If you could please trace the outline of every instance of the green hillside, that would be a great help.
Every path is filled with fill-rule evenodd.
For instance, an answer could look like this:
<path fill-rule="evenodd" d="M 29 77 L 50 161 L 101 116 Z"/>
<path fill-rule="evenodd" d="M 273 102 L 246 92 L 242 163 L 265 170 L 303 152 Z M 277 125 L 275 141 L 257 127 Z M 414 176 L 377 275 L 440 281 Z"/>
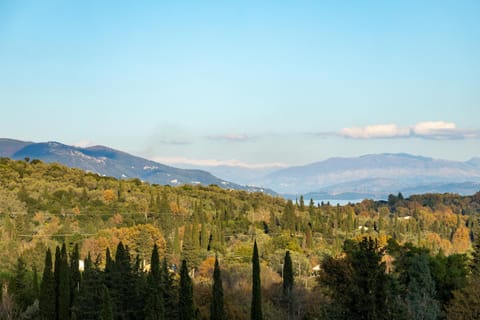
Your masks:
<path fill-rule="evenodd" d="M 121 180 L 105 177 L 56 164 L 47 164 L 37 160 L 14 161 L 3 157 L 0 161 L 0 270 L 5 282 L 14 277 L 19 258 L 26 262 L 27 270 L 44 270 L 45 252 L 65 243 L 69 253 L 78 243 L 81 259 L 85 259 L 89 253 L 94 260 L 98 258 L 98 268 L 103 270 L 107 262 L 105 249 L 109 248 L 114 256 L 119 242 L 127 246 L 133 262 L 135 256 L 141 265 L 149 265 L 153 246 L 157 245 L 161 257 L 180 268 L 183 258 L 196 271 L 192 272 L 196 307 L 200 317 L 209 318 L 209 297 L 216 253 L 222 266 L 226 310 L 230 318 L 248 318 L 250 302 L 251 264 L 254 239 L 258 245 L 262 274 L 264 319 L 299 318 L 316 318 L 322 312 L 332 311 L 318 309 L 319 298 L 326 305 L 332 302 L 327 290 L 329 283 L 324 278 L 319 283 L 313 268 L 329 257 L 336 260 L 364 249 L 348 246 L 348 239 L 356 241 L 369 238 L 374 240 L 378 248 L 390 248 L 382 259 L 389 269 L 402 257 L 402 248 L 426 248 L 431 257 L 453 256 L 471 252 L 473 235 L 477 227 L 477 217 L 480 210 L 480 193 L 470 196 L 460 196 L 453 194 L 424 194 L 404 199 L 402 195 L 390 196 L 387 202 L 366 200 L 358 204 L 342 206 L 316 205 L 302 198 L 295 202 L 263 194 L 221 189 L 216 186 L 189 186 L 173 187 L 147 184 L 137 179 Z M 282 271 L 286 249 L 290 252 L 295 276 L 295 301 L 285 305 L 282 301 Z M 398 243 L 397 251 L 393 250 L 392 243 Z"/>

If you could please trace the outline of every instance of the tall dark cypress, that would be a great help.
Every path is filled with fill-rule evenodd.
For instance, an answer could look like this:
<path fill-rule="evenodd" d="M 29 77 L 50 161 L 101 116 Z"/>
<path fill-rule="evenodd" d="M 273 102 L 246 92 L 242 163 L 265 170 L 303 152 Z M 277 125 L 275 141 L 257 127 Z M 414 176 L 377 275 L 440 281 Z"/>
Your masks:
<path fill-rule="evenodd" d="M 294 277 L 293 272 L 292 261 L 290 256 L 290 252 L 287 250 L 285 255 L 283 269 L 283 293 L 286 297 L 290 295 L 293 288 L 294 282 Z"/>
<path fill-rule="evenodd" d="M 63 243 L 59 258 L 61 259 L 58 265 L 59 269 L 58 273 L 57 294 L 57 299 L 58 303 L 57 308 L 58 312 L 57 316 L 59 320 L 66 320 L 70 319 L 70 312 L 71 308 L 70 299 L 70 276 L 69 271 L 68 258 L 65 243 Z"/>
<path fill-rule="evenodd" d="M 110 292 L 114 306 L 115 318 L 119 317 L 128 319 L 133 317 L 135 313 L 136 304 L 135 302 L 137 297 L 135 287 L 135 278 L 132 269 L 128 247 L 125 247 L 122 242 L 119 242 L 115 256 L 115 261 L 113 265 L 111 276 L 111 285 Z"/>
<path fill-rule="evenodd" d="M 74 249 L 71 255 L 70 260 L 70 301 L 71 305 L 74 305 L 76 297 L 77 296 L 80 289 L 81 274 L 79 268 L 79 263 L 80 257 L 78 244 L 75 244 Z"/>
<path fill-rule="evenodd" d="M 101 312 L 100 317 L 101 320 L 113 320 L 113 316 L 112 305 L 110 296 L 108 288 L 104 285 L 103 284 L 102 304 L 102 308 Z"/>
<path fill-rule="evenodd" d="M 226 319 L 226 316 L 224 306 L 224 300 L 223 287 L 218 259 L 216 255 L 215 260 L 213 279 L 213 291 L 212 298 L 211 311 L 210 320 L 222 320 Z"/>
<path fill-rule="evenodd" d="M 54 296 L 55 302 L 55 318 L 51 318 L 58 320 L 59 308 L 59 289 L 61 264 L 61 260 L 60 247 L 56 246 L 55 252 L 54 271 L 54 286 L 55 292 Z"/>
<path fill-rule="evenodd" d="M 38 275 L 37 267 L 34 264 L 33 266 L 33 278 L 32 282 L 33 286 L 33 295 L 34 299 L 39 299 L 39 295 L 40 291 Z"/>
<path fill-rule="evenodd" d="M 76 298 L 73 312 L 77 319 L 88 320 L 97 320 L 99 317 L 103 302 L 102 298 L 103 288 L 103 278 L 101 272 L 98 268 L 99 261 L 94 264 L 89 253 L 85 261 L 85 263 L 80 290 Z"/>
<path fill-rule="evenodd" d="M 40 289 L 39 304 L 41 319 L 48 320 L 55 319 L 55 304 L 56 306 L 55 297 L 55 282 L 54 275 L 52 271 L 52 257 L 51 250 L 48 248 L 46 252 L 45 260 L 45 264 Z"/>
<path fill-rule="evenodd" d="M 150 270 L 147 276 L 147 294 L 148 294 L 145 307 L 145 318 L 148 320 L 158 320 L 165 319 L 165 313 L 163 297 L 161 286 L 162 279 L 160 262 L 157 245 L 155 244 L 152 251 L 151 259 Z"/>
<path fill-rule="evenodd" d="M 174 287 L 173 280 L 169 271 L 166 258 L 164 257 L 162 265 L 161 274 L 162 279 L 161 282 L 161 289 L 164 301 L 165 315 L 166 319 L 176 319 L 178 316 L 178 290 L 175 290 Z"/>
<path fill-rule="evenodd" d="M 261 291 L 260 268 L 260 264 L 258 250 L 256 241 L 255 239 L 252 261 L 252 292 L 251 315 L 251 320 L 262 320 L 263 318 L 262 312 Z"/>
<path fill-rule="evenodd" d="M 193 299 L 193 288 L 192 281 L 188 273 L 187 262 L 183 259 L 180 274 L 179 302 L 178 309 L 179 315 L 178 320 L 190 320 L 195 318 L 194 304 Z"/>
<path fill-rule="evenodd" d="M 15 301 L 15 304 L 22 310 L 26 309 L 30 305 L 32 304 L 34 300 L 31 283 L 27 278 L 27 273 L 28 273 L 25 260 L 20 256 L 17 261 L 9 287 Z"/>

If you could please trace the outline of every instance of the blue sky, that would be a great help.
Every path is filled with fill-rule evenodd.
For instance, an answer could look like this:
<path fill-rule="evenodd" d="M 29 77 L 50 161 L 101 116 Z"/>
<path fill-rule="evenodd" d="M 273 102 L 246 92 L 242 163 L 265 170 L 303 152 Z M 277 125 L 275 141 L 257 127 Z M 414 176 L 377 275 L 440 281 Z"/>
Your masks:
<path fill-rule="evenodd" d="M 369 153 L 404 152 L 447 159 L 466 160 L 480 152 L 480 1 L 140 1 L 0 1 L 0 137 L 34 141 L 54 140 L 69 144 L 101 144 L 169 163 L 238 163 L 256 165 L 277 163 L 292 165 L 309 163 L 335 156 L 355 156 Z"/>

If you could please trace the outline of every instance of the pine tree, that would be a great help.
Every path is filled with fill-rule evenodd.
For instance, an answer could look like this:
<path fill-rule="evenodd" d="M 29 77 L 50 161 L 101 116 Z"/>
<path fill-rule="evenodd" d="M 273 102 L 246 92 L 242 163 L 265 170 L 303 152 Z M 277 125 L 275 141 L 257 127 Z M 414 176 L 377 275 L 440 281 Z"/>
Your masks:
<path fill-rule="evenodd" d="M 194 304 L 193 299 L 193 288 L 192 281 L 188 273 L 187 262 L 183 259 L 180 274 L 179 302 L 178 308 L 179 316 L 178 320 L 190 320 L 195 318 Z"/>
<path fill-rule="evenodd" d="M 100 320 L 113 320 L 113 316 L 112 305 L 110 296 L 108 288 L 104 285 L 103 288 L 102 303 L 102 307 L 100 316 Z"/>
<path fill-rule="evenodd" d="M 223 284 L 222 283 L 221 274 L 218 259 L 216 255 L 215 260 L 213 279 L 213 289 L 210 319 L 213 320 L 221 320 L 226 319 L 226 316 L 224 306 Z"/>
<path fill-rule="evenodd" d="M 39 305 L 41 318 L 44 320 L 48 320 L 55 319 L 55 284 L 54 275 L 52 271 L 52 256 L 49 247 L 46 252 L 45 260 L 45 264 L 40 288 Z"/>
<path fill-rule="evenodd" d="M 262 320 L 263 318 L 262 312 L 261 291 L 260 268 L 260 264 L 258 250 L 256 241 L 255 239 L 252 260 L 252 292 L 251 315 L 251 320 Z"/>

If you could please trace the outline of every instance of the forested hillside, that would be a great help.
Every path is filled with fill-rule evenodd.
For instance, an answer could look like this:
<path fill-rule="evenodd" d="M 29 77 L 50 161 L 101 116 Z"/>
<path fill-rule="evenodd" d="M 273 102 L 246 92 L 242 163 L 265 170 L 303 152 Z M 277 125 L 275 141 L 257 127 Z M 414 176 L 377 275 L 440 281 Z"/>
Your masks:
<path fill-rule="evenodd" d="M 209 318 L 215 254 L 221 266 L 226 315 L 231 319 L 247 319 L 250 312 L 252 260 L 254 239 L 258 246 L 261 274 L 263 318 L 268 319 L 315 319 L 356 314 L 345 298 L 353 287 L 359 278 L 376 273 L 385 287 L 376 289 L 389 292 L 398 304 L 388 304 L 399 308 L 380 311 L 393 317 L 409 319 L 399 311 L 404 306 L 412 312 L 418 300 L 414 297 L 415 287 L 427 283 L 432 285 L 429 296 L 432 300 L 434 319 L 444 317 L 455 290 L 467 286 L 469 261 L 480 209 L 480 192 L 470 197 L 451 194 L 429 194 L 412 196 L 406 199 L 401 194 L 391 195 L 387 201 L 365 200 L 361 203 L 343 206 L 317 205 L 308 200 L 289 201 L 263 194 L 221 189 L 216 186 L 189 186 L 173 187 L 147 184 L 137 179 L 121 180 L 105 177 L 56 164 L 47 164 L 37 160 L 16 161 L 4 158 L 0 159 L 0 281 L 6 283 L 2 305 L 4 311 L 6 298 L 12 296 L 19 315 L 28 308 L 39 295 L 33 284 L 29 299 L 14 294 L 21 261 L 25 270 L 24 281 L 35 284 L 34 269 L 40 275 L 45 268 L 47 249 L 51 254 L 65 242 L 64 255 L 66 260 L 75 261 L 70 255 L 77 244 L 79 259 L 96 262 L 94 269 L 103 274 L 108 266 L 107 247 L 113 256 L 123 261 L 131 261 L 127 269 L 137 270 L 137 279 L 149 280 L 145 270 L 150 270 L 153 246 L 165 260 L 173 273 L 171 290 L 178 290 L 182 260 L 186 260 L 192 278 L 195 310 L 198 318 Z M 282 285 L 288 250 L 294 276 L 290 286 Z M 422 268 L 429 271 L 430 278 L 411 281 Z M 366 258 L 371 268 L 347 274 L 341 273 L 362 266 Z M 339 292 L 337 281 L 352 285 Z M 397 279 L 398 292 L 390 288 L 392 279 Z M 72 315 L 78 306 L 72 303 L 68 312 Z M 117 252 L 117 247 L 128 247 L 127 253 Z M 98 300 L 106 302 L 108 291 Z M 384 297 L 370 297 L 379 303 Z M 350 284 L 338 277 L 353 279 Z M 149 294 L 136 296 L 144 301 Z M 378 319 L 378 314 L 365 319 Z M 460 270 L 455 276 L 448 272 Z"/>

